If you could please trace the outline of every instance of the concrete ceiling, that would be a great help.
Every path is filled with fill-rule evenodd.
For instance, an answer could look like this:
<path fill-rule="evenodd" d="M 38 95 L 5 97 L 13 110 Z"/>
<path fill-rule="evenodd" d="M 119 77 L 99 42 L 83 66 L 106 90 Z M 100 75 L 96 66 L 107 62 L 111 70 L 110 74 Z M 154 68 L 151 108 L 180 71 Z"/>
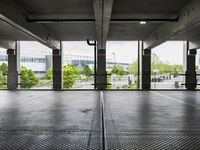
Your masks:
<path fill-rule="evenodd" d="M 0 21 L 0 35 L 4 37 L 6 37 L 11 40 L 19 40 L 19 39 L 23 41 L 31 40 L 35 40 L 30 36 L 29 36 L 23 32 L 19 31 L 21 30 L 16 30 L 16 28 L 12 26 L 1 20 Z"/>
<path fill-rule="evenodd" d="M 111 23 L 110 26 L 109 34 L 108 36 L 108 40 L 137 40 L 142 40 L 148 35 L 155 30 L 157 30 L 155 29 L 163 23 L 150 23 L 147 25 L 141 25 L 138 23 Z"/>
<path fill-rule="evenodd" d="M 155 18 L 168 18 L 174 16 L 172 15 L 177 15 L 178 11 L 184 7 L 187 3 L 190 0 L 115 0 L 113 6 L 113 11 L 112 18 Z"/>
<path fill-rule="evenodd" d="M 89 39 L 94 40 L 101 41 L 101 46 L 105 44 L 107 40 L 145 40 L 147 47 L 152 47 L 161 43 L 165 40 L 191 40 L 199 40 L 199 25 L 197 21 L 192 27 L 191 25 L 195 22 L 191 19 L 199 20 L 200 18 L 195 11 L 200 7 L 198 0 L 120 0 L 112 0 L 114 1 L 106 0 L 0 0 L 0 12 L 1 16 L 0 27 L 0 35 L 5 35 L 11 39 L 9 40 L 31 40 L 35 39 L 52 48 L 59 48 L 59 41 L 77 41 Z M 140 25 L 138 21 L 147 20 L 147 25 Z M 182 28 L 184 29 L 190 25 L 190 29 L 178 31 Z M 187 16 L 186 20 L 181 16 Z M 190 19 L 193 16 L 198 17 Z M 172 34 L 176 31 L 176 34 Z"/>

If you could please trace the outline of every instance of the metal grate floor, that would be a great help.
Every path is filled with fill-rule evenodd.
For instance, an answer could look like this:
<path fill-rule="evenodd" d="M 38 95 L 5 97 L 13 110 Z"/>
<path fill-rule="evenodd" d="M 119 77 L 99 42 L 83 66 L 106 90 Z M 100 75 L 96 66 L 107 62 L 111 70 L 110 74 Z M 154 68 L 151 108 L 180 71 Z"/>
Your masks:
<path fill-rule="evenodd" d="M 200 100 L 198 100 L 198 96 L 200 96 L 200 93 L 190 92 L 180 92 L 177 97 L 176 92 L 105 92 L 105 102 L 106 125 L 107 141 L 108 149 L 145 150 L 199 150 L 200 148 L 200 104 Z"/>
<path fill-rule="evenodd" d="M 174 149 L 181 150 L 196 150 L 200 149 L 200 136 L 199 132 L 192 134 L 190 134 L 190 131 L 175 131 L 171 132 L 163 131 L 151 132 L 145 131 L 147 132 L 130 132 L 126 133 L 122 132 L 118 133 L 116 132 L 112 133 L 108 133 L 107 137 L 108 145 L 108 149 L 119 149 L 134 150 L 132 149 L 139 150 L 153 150 L 157 149 L 162 150 L 176 150 Z"/>
<path fill-rule="evenodd" d="M 89 149 L 94 150 L 102 149 L 101 145 L 101 139 L 100 114 L 98 92 L 53 92 L 47 91 L 41 92 L 31 91 L 33 92 L 25 91 L 12 92 L 10 91 L 4 91 L 0 92 L 0 97 L 4 97 L 0 103 L 0 149 L 13 150 L 19 150 L 52 149 L 52 150 L 59 149 L 74 149 L 72 150 Z"/>
<path fill-rule="evenodd" d="M 96 150 L 101 149 L 99 141 L 101 140 L 100 137 L 100 133 L 98 132 L 63 132 L 65 131 L 57 132 L 30 132 L 11 131 L 7 132 L 1 132 L 0 135 L 0 139 L 1 143 L 0 145 L 0 149 L 6 149 L 10 150 L 11 149 L 29 150 L 41 149 L 39 150 L 48 149 L 53 149 L 51 150 L 58 149 L 73 149 L 77 150 L 84 149 L 92 149 L 90 150 L 98 149 Z"/>
<path fill-rule="evenodd" d="M 0 91 L 0 149 L 12 150 L 21 149 L 19 150 L 52 149 L 67 149 L 76 150 L 85 149 L 96 150 L 104 149 L 115 150 L 119 149 L 128 150 L 183 150 L 200 150 L 200 101 L 199 99 L 200 93 L 196 92 L 177 92 L 167 91 L 163 92 L 121 91 L 109 91 L 103 92 L 104 103 L 103 104 L 103 114 L 101 108 L 100 93 L 97 91 L 71 91 L 61 92 L 45 91 L 41 92 L 33 91 Z"/>

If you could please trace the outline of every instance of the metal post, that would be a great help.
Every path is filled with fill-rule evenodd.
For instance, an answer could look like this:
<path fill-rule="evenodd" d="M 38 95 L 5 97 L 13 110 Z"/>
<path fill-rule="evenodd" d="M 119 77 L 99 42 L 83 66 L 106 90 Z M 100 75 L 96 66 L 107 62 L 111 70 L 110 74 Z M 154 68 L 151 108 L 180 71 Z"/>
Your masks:
<path fill-rule="evenodd" d="M 96 61 L 97 61 L 96 55 L 98 54 L 96 54 L 97 48 L 96 43 L 95 41 L 94 52 L 94 88 L 96 89 L 97 88 L 96 83 L 96 77 L 97 69 L 97 65 Z"/>
<path fill-rule="evenodd" d="M 97 52 L 97 47 L 96 43 L 98 42 L 94 41 L 94 43 L 91 43 L 89 39 L 87 39 L 87 44 L 90 46 L 94 46 L 94 89 L 98 88 L 97 87 L 96 77 L 97 71 L 97 62 L 96 64 L 97 58 L 96 57 L 97 53 L 96 50 Z"/>

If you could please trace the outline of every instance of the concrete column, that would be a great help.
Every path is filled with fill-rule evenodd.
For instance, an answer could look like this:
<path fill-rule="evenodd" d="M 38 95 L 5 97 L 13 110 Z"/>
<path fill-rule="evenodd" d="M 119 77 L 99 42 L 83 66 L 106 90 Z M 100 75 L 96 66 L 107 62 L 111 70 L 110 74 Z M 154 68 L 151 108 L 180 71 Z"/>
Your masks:
<path fill-rule="evenodd" d="M 21 52 L 20 54 L 21 49 L 21 45 L 20 41 L 17 41 L 16 44 L 17 60 L 17 68 L 18 74 L 20 73 L 21 74 L 21 67 L 20 69 L 21 63 L 20 65 L 21 61 L 20 62 L 21 58 Z M 22 83 L 21 82 L 21 75 L 19 75 L 18 76 L 18 83 Z M 21 88 L 21 85 L 19 84 L 18 87 L 19 88 Z"/>
<path fill-rule="evenodd" d="M 196 64 L 196 51 L 195 49 L 193 50 L 188 50 L 187 57 L 187 64 L 186 79 L 186 89 L 189 90 L 195 90 L 196 88 L 196 66 L 195 68 Z"/>
<path fill-rule="evenodd" d="M 18 87 L 18 78 L 17 63 L 18 65 L 17 60 L 17 51 L 14 49 L 9 49 L 7 50 L 8 60 L 8 68 L 7 81 L 7 85 L 8 89 L 12 90 L 16 90 Z"/>
<path fill-rule="evenodd" d="M 139 75 L 138 79 L 138 83 L 139 89 L 142 89 L 142 63 L 143 49 L 143 42 L 142 41 L 138 41 L 138 66 L 139 64 L 138 73 L 138 77 Z"/>
<path fill-rule="evenodd" d="M 150 90 L 151 88 L 151 49 L 143 49 L 142 52 L 142 56 L 141 60 L 142 58 L 141 63 L 142 61 L 141 68 L 142 66 L 141 74 L 142 76 L 141 78 L 142 82 L 141 80 L 142 84 L 141 82 L 142 86 L 142 90 Z"/>
<path fill-rule="evenodd" d="M 61 50 L 57 49 L 54 49 L 53 52 L 53 89 L 56 90 L 61 90 L 62 88 L 62 57 Z"/>
<path fill-rule="evenodd" d="M 106 86 L 107 82 L 106 69 L 106 50 L 104 49 L 98 49 L 97 54 L 97 75 L 96 77 L 97 89 L 102 90 L 106 89 L 107 85 Z"/>
<path fill-rule="evenodd" d="M 186 72 L 187 70 L 187 56 L 188 48 L 188 44 L 187 46 L 188 42 L 186 41 L 184 41 L 183 44 L 183 72 Z"/>

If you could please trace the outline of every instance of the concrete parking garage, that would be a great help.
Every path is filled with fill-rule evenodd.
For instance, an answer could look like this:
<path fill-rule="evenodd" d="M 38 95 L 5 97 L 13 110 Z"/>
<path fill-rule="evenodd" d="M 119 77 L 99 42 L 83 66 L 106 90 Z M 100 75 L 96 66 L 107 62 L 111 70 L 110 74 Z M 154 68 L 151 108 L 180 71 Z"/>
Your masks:
<path fill-rule="evenodd" d="M 0 91 L 0 149 L 142 149 L 151 150 L 158 149 L 193 149 L 200 149 L 200 140 L 199 136 L 200 132 L 199 121 L 200 116 L 199 103 L 199 91 L 196 89 L 197 85 L 197 75 L 195 63 L 197 51 L 200 47 L 199 29 L 200 25 L 200 18 L 199 14 L 200 6 L 200 1 L 196 0 L 147 0 L 83 0 L 81 1 L 75 0 L 0 0 L 0 47 L 6 49 L 8 58 L 7 89 Z M 184 41 L 185 67 L 185 72 L 181 75 L 185 77 L 185 90 L 179 91 L 168 90 L 160 91 L 151 89 L 151 59 L 152 49 L 166 41 Z M 138 84 L 139 90 L 120 91 L 107 90 L 108 85 L 106 67 L 106 45 L 108 41 L 138 41 Z M 53 75 L 53 90 L 19 90 L 20 62 L 20 41 L 37 41 L 52 49 Z M 63 41 L 83 41 L 87 42 L 89 46 L 93 46 L 95 55 L 94 60 L 95 67 L 94 76 L 94 90 L 82 90 L 64 91 L 62 83 L 63 79 L 62 73 L 63 45 Z"/>

